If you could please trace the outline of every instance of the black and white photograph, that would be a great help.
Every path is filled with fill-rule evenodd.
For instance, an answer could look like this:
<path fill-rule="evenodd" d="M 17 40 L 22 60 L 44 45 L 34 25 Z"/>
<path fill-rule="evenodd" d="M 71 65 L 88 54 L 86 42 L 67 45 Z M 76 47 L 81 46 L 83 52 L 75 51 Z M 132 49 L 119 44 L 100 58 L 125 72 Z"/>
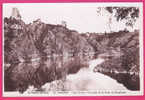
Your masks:
<path fill-rule="evenodd" d="M 55 96 L 120 96 L 143 95 L 143 30 L 143 3 L 131 3 L 127 2 L 125 3 L 4 3 L 3 6 L 3 96 L 8 97 L 13 97 L 36 96 L 40 97 Z"/>

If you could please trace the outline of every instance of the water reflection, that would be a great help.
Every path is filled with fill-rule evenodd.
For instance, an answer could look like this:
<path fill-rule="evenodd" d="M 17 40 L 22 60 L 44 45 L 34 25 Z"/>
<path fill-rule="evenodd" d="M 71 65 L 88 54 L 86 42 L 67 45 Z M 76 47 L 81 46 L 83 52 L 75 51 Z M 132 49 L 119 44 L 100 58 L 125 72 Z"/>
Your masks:
<path fill-rule="evenodd" d="M 41 90 L 43 85 L 44 87 L 47 82 L 50 85 L 49 83 L 58 82 L 58 83 L 63 82 L 71 75 L 74 77 L 80 77 L 80 79 L 84 79 L 84 76 L 86 73 L 86 77 L 92 79 L 94 83 L 92 84 L 97 84 L 101 83 L 106 80 L 106 81 L 114 79 L 112 82 L 116 82 L 116 89 L 118 89 L 118 87 L 120 83 L 122 84 L 130 90 L 139 90 L 139 76 L 135 76 L 135 78 L 135 79 L 131 77 L 134 77 L 134 76 L 132 76 L 127 73 L 123 74 L 119 73 L 114 73 L 108 70 L 107 68 L 101 71 L 97 71 L 96 73 L 92 71 L 88 73 L 88 68 L 87 71 L 85 73 L 79 70 L 82 68 L 87 68 L 92 65 L 93 66 L 99 68 L 99 62 L 96 58 L 94 61 L 96 62 L 90 64 L 89 62 L 92 61 L 92 57 L 84 55 L 85 56 L 80 56 L 76 55 L 78 56 L 59 56 L 47 57 L 49 56 L 43 57 L 38 60 L 33 59 L 33 60 L 25 62 L 26 63 L 19 63 L 9 64 L 9 67 L 6 63 L 5 65 L 4 80 L 4 90 L 7 91 L 18 91 L 22 92 L 26 91 L 29 87 L 30 86 L 35 86 L 33 87 L 38 89 L 36 90 Z M 72 86 L 75 84 L 72 84 L 75 81 L 71 80 L 71 82 Z M 97 77 L 100 82 L 95 79 L 94 77 Z M 110 86 L 107 88 L 113 88 L 110 83 Z M 104 58 L 104 62 L 102 63 L 101 64 L 102 64 L 107 61 Z M 110 60 L 112 63 L 116 60 Z M 118 83 L 115 81 L 116 80 L 118 81 Z M 56 81 L 54 82 L 54 80 L 58 80 Z M 98 88 L 97 86 L 94 88 Z M 58 81 L 60 80 L 62 80 L 63 81 Z M 125 88 L 122 86 L 121 86 L 121 87 Z M 108 76 L 110 77 L 105 77 Z"/>
<path fill-rule="evenodd" d="M 28 87 L 28 86 L 32 85 L 37 88 L 39 88 L 46 83 L 49 82 L 60 79 L 66 77 L 67 74 L 74 73 L 78 72 L 81 67 L 87 67 L 89 59 L 87 57 L 86 61 L 84 57 L 83 58 L 82 56 L 83 60 L 78 56 L 70 57 L 56 56 L 58 57 L 54 57 L 48 58 L 49 57 L 44 57 L 37 61 L 30 62 L 24 63 L 20 63 L 12 64 L 8 67 L 5 67 L 4 80 L 5 91 L 17 91 L 24 92 Z"/>

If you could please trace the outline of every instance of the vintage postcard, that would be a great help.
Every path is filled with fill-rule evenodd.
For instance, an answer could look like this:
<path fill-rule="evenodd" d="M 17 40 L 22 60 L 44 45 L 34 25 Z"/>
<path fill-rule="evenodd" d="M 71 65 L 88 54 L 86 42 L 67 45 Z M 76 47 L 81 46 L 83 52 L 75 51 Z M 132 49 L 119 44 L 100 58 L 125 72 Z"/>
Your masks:
<path fill-rule="evenodd" d="M 139 2 L 133 3 L 129 2 L 101 3 L 93 2 L 95 3 L 77 3 L 72 3 L 3 3 L 2 7 L 3 11 L 2 26 L 3 36 L 3 97 L 39 97 L 62 96 L 142 96 L 144 91 L 143 66 L 143 3 Z"/>

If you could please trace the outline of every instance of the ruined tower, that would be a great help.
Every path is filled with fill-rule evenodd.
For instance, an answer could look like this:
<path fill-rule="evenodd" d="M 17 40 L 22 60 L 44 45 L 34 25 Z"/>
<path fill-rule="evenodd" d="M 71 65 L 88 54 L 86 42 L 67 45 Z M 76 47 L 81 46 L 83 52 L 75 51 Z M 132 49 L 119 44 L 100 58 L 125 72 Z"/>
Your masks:
<path fill-rule="evenodd" d="M 67 22 L 65 21 L 61 21 L 61 25 L 64 27 L 67 27 Z"/>
<path fill-rule="evenodd" d="M 12 10 L 12 14 L 11 17 L 17 19 L 21 19 L 21 16 L 18 9 L 17 8 L 13 8 Z"/>

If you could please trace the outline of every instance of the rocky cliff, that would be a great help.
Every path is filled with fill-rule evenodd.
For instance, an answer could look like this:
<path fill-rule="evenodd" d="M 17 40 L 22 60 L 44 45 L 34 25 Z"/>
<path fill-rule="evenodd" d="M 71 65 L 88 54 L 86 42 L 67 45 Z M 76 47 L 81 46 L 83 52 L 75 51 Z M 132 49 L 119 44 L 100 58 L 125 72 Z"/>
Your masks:
<path fill-rule="evenodd" d="M 13 17 L 9 17 L 11 18 L 4 18 L 4 50 L 5 76 L 4 74 L 5 80 L 5 90 L 8 91 L 15 91 L 13 90 L 25 91 L 29 85 L 33 85 L 36 87 L 40 87 L 47 82 L 48 82 L 61 78 L 67 74 L 77 72 L 81 67 L 86 66 L 87 62 L 93 58 L 93 56 L 88 53 L 94 52 L 94 48 L 89 44 L 85 38 L 80 35 L 77 31 L 70 30 L 62 25 L 58 25 L 46 24 L 40 21 L 40 19 L 37 20 L 32 23 L 28 24 L 26 24 L 20 19 L 16 19 Z M 39 62 L 37 67 L 33 66 L 33 62 Z M 26 64 L 21 64 L 23 63 L 28 63 Z"/>
<path fill-rule="evenodd" d="M 9 18 L 4 17 L 4 77 L 4 81 L 5 91 L 18 91 L 23 92 L 31 85 L 37 88 L 41 88 L 41 86 L 48 82 L 52 82 L 52 81 L 61 79 L 65 79 L 66 75 L 78 72 L 82 67 L 88 67 L 88 61 L 94 59 L 98 57 L 104 58 L 105 62 L 97 66 L 94 70 L 107 75 L 115 79 L 119 82 L 124 84 L 128 89 L 133 90 L 139 90 L 140 86 L 139 85 L 140 80 L 139 79 L 139 31 L 131 32 L 122 31 L 113 33 L 101 34 L 93 33 L 89 33 L 81 34 L 76 31 L 68 29 L 65 25 L 55 25 L 43 23 L 40 19 L 36 20 L 29 24 L 25 24 L 21 18 L 22 17 L 16 18 L 14 16 Z M 15 16 L 20 15 L 18 14 L 14 14 Z"/>
<path fill-rule="evenodd" d="M 81 35 L 86 38 L 88 42 L 92 45 L 97 53 L 95 56 L 98 57 L 102 57 L 107 60 L 102 64 L 96 67 L 95 71 L 97 71 L 110 76 L 111 77 L 115 79 L 119 82 L 124 84 L 128 89 L 133 90 L 139 90 L 139 83 L 140 85 L 139 75 L 140 69 L 139 71 L 140 66 L 139 61 L 139 31 L 136 30 L 135 32 L 129 32 L 123 31 L 112 33 L 103 34 L 99 34 L 99 35 L 94 33 L 86 34 Z"/>

